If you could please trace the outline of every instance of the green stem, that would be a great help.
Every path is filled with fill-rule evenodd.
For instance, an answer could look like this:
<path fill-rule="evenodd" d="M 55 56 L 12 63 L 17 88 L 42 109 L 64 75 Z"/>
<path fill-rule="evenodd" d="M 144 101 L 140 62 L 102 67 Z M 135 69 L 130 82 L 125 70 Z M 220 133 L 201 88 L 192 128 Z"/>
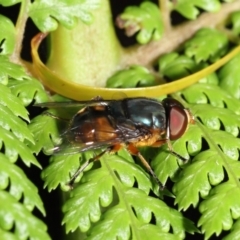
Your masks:
<path fill-rule="evenodd" d="M 22 48 L 22 44 L 24 36 L 25 28 L 28 17 L 29 5 L 30 7 L 31 1 L 29 0 L 23 0 L 20 7 L 20 10 L 16 24 L 16 42 L 13 53 L 12 54 L 10 58 L 11 61 L 15 63 L 21 64 L 21 56 L 20 58 Z"/>
<path fill-rule="evenodd" d="M 167 0 L 159 0 L 159 6 L 161 13 L 163 21 L 165 35 L 167 33 L 171 30 L 171 23 L 170 14 L 169 1 Z"/>

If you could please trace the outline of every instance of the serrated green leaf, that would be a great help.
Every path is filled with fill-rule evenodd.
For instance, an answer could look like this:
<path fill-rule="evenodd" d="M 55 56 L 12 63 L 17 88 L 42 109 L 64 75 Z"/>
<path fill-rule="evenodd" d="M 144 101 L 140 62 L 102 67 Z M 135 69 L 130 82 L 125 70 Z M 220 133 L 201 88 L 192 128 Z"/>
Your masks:
<path fill-rule="evenodd" d="M 192 204 L 194 208 L 198 204 L 200 195 L 202 197 L 206 197 L 210 191 L 211 187 L 209 180 L 214 179 L 212 183 L 217 184 L 223 180 L 224 176 L 223 168 L 221 162 L 218 157 L 217 153 L 214 151 L 209 150 L 202 152 L 196 156 L 192 162 L 183 171 L 180 180 L 175 183 L 174 190 L 176 197 L 175 203 L 178 204 L 179 208 L 185 210 Z"/>
<path fill-rule="evenodd" d="M 155 172 L 158 177 L 164 185 L 169 177 L 173 179 L 179 169 L 179 165 L 183 165 L 187 163 L 185 163 L 172 154 L 171 153 L 167 145 L 166 143 L 166 145 L 158 149 L 158 153 L 152 158 L 151 165 Z M 174 151 L 186 159 L 190 158 L 189 154 L 194 155 L 195 155 L 200 151 L 202 147 L 201 136 L 201 131 L 196 131 L 196 126 L 192 125 L 190 125 L 188 129 L 184 135 L 180 138 L 172 143 L 172 147 Z"/>
<path fill-rule="evenodd" d="M 221 7 L 221 5 L 219 1 L 217 0 L 205 1 L 207 0 L 194 0 L 190 1 L 186 0 L 179 0 L 174 4 L 173 5 L 173 9 L 177 11 L 185 17 L 189 19 L 196 19 L 198 15 L 201 12 L 197 9 L 200 8 L 206 11 L 213 12 L 217 12 Z"/>
<path fill-rule="evenodd" d="M 27 146 L 17 138 L 14 134 L 9 131 L 5 130 L 4 128 L 0 128 L 0 147 L 3 148 L 3 143 L 4 145 L 4 149 L 5 155 L 9 158 L 11 162 L 15 162 L 18 158 L 20 156 L 22 160 L 25 164 L 26 166 L 30 166 L 30 164 L 33 164 L 38 167 L 41 168 L 40 164 L 38 162 Z"/>
<path fill-rule="evenodd" d="M 44 186 L 48 188 L 49 191 L 58 187 L 59 184 L 63 185 L 67 184 L 70 180 L 70 176 L 71 176 L 76 172 L 80 165 L 81 155 L 79 154 L 74 154 L 72 155 L 60 155 L 52 156 L 50 165 L 45 169 L 42 172 L 41 176 L 42 178 L 45 182 Z"/>
<path fill-rule="evenodd" d="M 0 4 L 7 7 L 10 6 L 14 5 L 22 1 L 20 0 L 0 0 Z"/>
<path fill-rule="evenodd" d="M 15 115 L 9 108 L 5 106 L 0 104 L 0 126 L 7 130 L 11 130 L 14 135 L 22 142 L 26 139 L 27 140 L 33 143 L 34 143 L 33 137 L 27 126 L 26 122 L 25 122 Z"/>
<path fill-rule="evenodd" d="M 225 176 L 224 169 L 228 175 L 228 178 L 238 182 L 239 176 L 240 162 L 238 161 L 239 153 L 239 144 L 240 146 L 239 138 L 236 138 L 230 134 L 222 131 L 215 131 L 207 129 L 202 132 L 203 128 L 199 129 L 195 126 L 192 126 L 191 129 L 195 128 L 194 134 L 198 136 L 197 139 L 205 138 L 210 148 L 210 149 L 200 153 L 195 156 L 192 162 L 184 166 L 184 168 L 176 180 L 174 187 L 174 191 L 176 195 L 175 203 L 177 203 L 180 209 L 187 209 L 191 204 L 195 206 L 200 202 L 199 195 L 203 198 L 208 197 L 210 191 L 213 185 L 216 185 L 222 182 Z M 219 234 L 223 230 L 218 228 L 219 229 L 210 230 L 212 226 L 206 228 L 211 231 L 210 235 L 207 231 L 206 238 L 208 238 L 213 233 Z M 239 217 L 240 211 L 239 206 L 234 213 L 232 210 L 233 218 Z M 218 204 L 215 205 L 222 209 L 224 207 L 219 207 Z M 212 221 L 211 216 L 208 221 Z M 238 183 L 235 183 L 237 189 Z M 231 194 L 225 192 L 226 195 Z M 208 206 L 210 210 L 212 206 Z M 208 230 L 204 229 L 204 232 Z"/>
<path fill-rule="evenodd" d="M 240 219 L 238 219 L 233 225 L 231 229 L 231 231 L 228 235 L 223 238 L 223 240 L 238 240 L 240 237 Z"/>
<path fill-rule="evenodd" d="M 232 24 L 232 31 L 236 34 L 240 34 L 240 11 L 235 11 L 237 12 L 232 13 L 230 19 L 230 20 Z"/>
<path fill-rule="evenodd" d="M 117 184 L 115 187 L 118 195 L 118 200 L 113 203 L 115 206 L 106 212 L 102 217 L 100 222 L 96 223 L 90 231 L 90 235 L 89 239 L 92 239 L 91 234 L 99 239 L 113 239 L 117 238 L 124 239 L 128 239 L 131 234 L 133 235 L 131 239 L 141 239 L 140 235 L 142 224 L 150 223 L 153 213 L 156 218 L 156 223 L 159 227 L 159 231 L 163 233 L 170 231 L 170 224 L 173 229 L 174 234 L 180 239 L 185 238 L 184 230 L 193 233 L 196 229 L 191 222 L 181 216 L 181 214 L 175 210 L 170 209 L 167 205 L 160 200 L 148 196 L 143 191 L 132 188 L 132 189 L 125 186 L 119 186 L 116 188 Z M 102 174 L 94 174 L 93 176 L 99 180 L 101 179 L 100 184 L 94 181 L 90 186 L 84 186 L 84 183 L 78 187 L 78 191 L 74 191 L 72 199 L 68 200 L 64 207 L 64 211 L 70 210 L 67 214 L 64 220 L 68 224 L 72 224 L 71 231 L 74 223 L 75 228 L 79 225 L 82 231 L 86 231 L 90 226 L 90 220 L 95 222 L 99 220 L 101 212 L 98 206 L 104 195 L 104 199 L 109 193 L 109 197 L 101 204 L 106 207 L 105 203 L 110 204 L 112 200 L 112 184 L 110 184 L 112 178 L 111 174 L 107 176 L 102 176 Z M 83 189 L 86 189 L 84 193 L 90 190 L 91 197 L 95 196 L 94 189 L 98 192 L 95 201 L 91 198 L 88 200 L 96 202 L 94 204 L 88 202 L 82 198 Z M 97 204 L 92 211 L 85 209 Z M 77 205 L 73 206 L 74 202 L 74 198 L 78 198 Z M 107 183 L 109 191 L 104 190 Z M 106 231 L 103 229 L 109 229 L 111 224 L 111 231 Z M 94 210 L 97 217 L 93 216 Z M 118 221 L 124 218 L 125 221 Z M 77 218 L 75 214 L 79 212 Z M 84 224 L 86 228 L 81 228 Z M 75 220 L 79 221 L 77 224 Z"/>
<path fill-rule="evenodd" d="M 24 173 L 19 167 L 12 163 L 7 159 L 7 157 L 0 153 L 0 166 L 1 164 L 0 173 L 0 187 L 3 191 L 6 188 L 10 189 L 7 191 L 15 198 L 19 201 L 21 199 L 26 208 L 30 211 L 32 211 L 35 206 L 44 214 L 45 214 L 45 210 L 44 209 L 43 204 L 38 194 L 38 189 L 34 186 L 32 182 L 28 180 L 27 176 Z"/>
<path fill-rule="evenodd" d="M 212 62 L 214 62 L 226 53 L 228 46 L 228 39 L 226 35 L 221 32 L 214 29 L 207 28 L 203 28 L 198 31 L 194 36 L 194 37 L 187 41 L 184 45 L 185 50 L 185 54 L 189 57 L 194 57 L 196 62 L 198 63 L 202 61 L 206 61 L 209 60 Z"/>
<path fill-rule="evenodd" d="M 234 136 L 237 137 L 239 133 L 240 120 L 238 115 L 234 112 L 226 108 L 222 108 L 214 107 L 208 104 L 202 104 L 196 105 L 198 104 L 191 106 L 191 111 L 195 117 L 199 117 L 204 125 L 211 129 L 220 130 L 223 123 L 224 129 L 225 131 L 230 133 Z"/>
<path fill-rule="evenodd" d="M 81 184 L 72 191 L 73 197 L 66 204 L 64 208 L 64 212 L 67 212 L 63 221 L 67 224 L 67 231 L 74 231 L 79 225 L 82 231 L 87 231 L 90 227 L 91 221 L 95 222 L 95 221 L 99 220 L 101 212 L 100 209 L 100 205 L 104 207 L 108 206 L 112 202 L 113 192 L 113 188 L 116 187 L 116 172 L 122 184 L 131 188 L 137 180 L 139 188 L 148 193 L 152 185 L 145 172 L 145 171 L 138 167 L 138 165 L 132 163 L 116 155 L 109 155 L 107 154 L 101 158 L 103 159 L 101 162 L 103 166 L 99 169 L 93 170 L 85 173 L 81 181 Z M 126 169 L 130 170 L 132 175 L 126 174 Z M 76 198 L 78 200 L 76 203 Z M 96 214 L 92 216 L 92 214 Z"/>
<path fill-rule="evenodd" d="M 0 14 L 0 27 L 1 31 L 0 40 L 0 54 L 11 54 L 14 48 L 16 39 L 15 32 L 15 27 L 11 20 L 8 18 Z M 1 76 L 0 78 L 1 80 Z"/>
<path fill-rule="evenodd" d="M 59 141 L 59 132 L 56 120 L 49 116 L 45 115 L 39 115 L 33 119 L 29 125 L 29 129 L 32 133 L 34 137 L 35 143 L 36 144 L 28 143 L 28 144 L 30 148 L 33 152 L 38 154 L 42 149 L 44 149 L 42 150 L 48 153 L 49 149 L 53 149 L 55 144 L 60 142 Z"/>
<path fill-rule="evenodd" d="M 12 233 L 8 231 L 5 231 L 0 228 L 0 239 L 5 240 L 18 240 L 17 236 Z"/>
<path fill-rule="evenodd" d="M 29 105 L 34 99 L 36 103 L 45 102 L 49 101 L 48 100 L 48 96 L 44 88 L 41 83 L 38 80 L 31 78 L 32 79 L 28 78 L 30 79 L 25 79 L 21 81 L 13 79 L 10 79 L 8 85 L 8 86 L 11 90 L 13 94 L 21 100 L 25 106 Z"/>
<path fill-rule="evenodd" d="M 230 95 L 225 91 L 219 87 L 217 86 L 199 83 L 198 83 L 189 87 L 181 92 L 181 93 L 187 101 L 188 103 L 201 104 L 206 104 L 208 103 L 215 107 L 218 107 L 222 108 L 226 107 L 237 114 L 240 115 L 240 107 L 239 100 L 238 100 Z"/>
<path fill-rule="evenodd" d="M 172 80 L 179 79 L 189 75 L 200 70 L 205 67 L 205 64 L 198 64 L 191 58 L 187 56 L 181 55 L 175 52 L 171 52 L 173 53 L 166 54 L 160 57 L 158 62 L 159 66 L 159 70 L 160 74 L 167 77 Z"/>
<path fill-rule="evenodd" d="M 151 228 L 158 227 L 158 233 L 154 233 L 149 239 L 165 239 L 167 236 L 170 239 L 183 239 L 185 236 L 184 230 L 193 233 L 196 229 L 191 222 L 186 219 L 178 212 L 168 207 L 165 203 L 158 199 L 150 197 L 137 189 L 124 188 L 122 193 L 124 200 L 120 198 L 120 201 L 111 209 L 105 212 L 100 222 L 95 225 L 90 232 L 90 235 L 87 239 L 93 239 L 91 235 L 97 237 L 100 239 L 129 239 L 131 234 L 131 239 L 146 239 L 142 236 L 148 236 L 150 230 L 151 233 Z M 152 214 L 157 217 L 156 222 L 156 226 L 149 224 L 152 219 Z M 171 226 L 173 229 L 173 234 L 168 234 Z M 106 230 L 111 228 L 111 232 Z M 122 221 L 123 218 L 126 221 Z"/>
<path fill-rule="evenodd" d="M 78 1 L 80 0 L 73 0 L 67 1 L 61 0 L 57 1 L 57 2 L 53 0 L 49 1 L 40 0 L 36 0 L 31 6 L 29 13 L 29 15 L 38 28 L 43 32 L 47 32 L 56 30 L 58 26 L 58 22 L 59 23 L 68 28 L 73 28 L 79 18 L 83 22 L 89 24 L 93 21 L 93 17 L 91 11 L 95 10 L 95 9 L 99 8 L 100 4 L 100 0 L 87 0 L 89 1 L 84 0 Z"/>
<path fill-rule="evenodd" d="M 129 69 L 125 70 L 121 70 L 119 71 L 107 80 L 106 87 L 113 88 L 126 88 L 141 87 L 152 86 L 156 84 L 155 79 L 155 77 L 151 74 L 147 68 L 140 66 L 131 66 Z"/>
<path fill-rule="evenodd" d="M 219 76 L 219 83 L 220 87 L 229 93 L 233 96 L 238 99 L 240 99 L 240 88 L 239 84 L 240 80 L 240 71 L 238 65 L 239 67 L 240 61 L 240 55 L 238 55 L 232 59 L 220 69 L 218 76 Z"/>
<path fill-rule="evenodd" d="M 197 229 L 190 220 L 188 220 L 182 216 L 180 212 L 167 206 L 164 202 L 156 198 L 153 198 L 146 195 L 133 188 L 134 189 L 129 189 L 126 193 L 126 199 L 135 211 L 134 212 L 136 216 L 141 222 L 146 223 L 150 223 L 152 219 L 152 214 L 154 214 L 157 226 L 160 226 L 161 231 L 168 232 L 172 227 L 172 232 L 177 235 L 184 240 L 185 235 L 185 231 L 190 233 L 194 233 Z"/>
<path fill-rule="evenodd" d="M 136 37 L 138 42 L 142 44 L 145 44 L 152 40 L 157 40 L 161 38 L 163 34 L 163 25 L 160 11 L 157 6 L 149 1 L 145 1 L 139 6 L 141 7 L 131 6 L 127 7 L 124 11 L 125 12 L 120 15 L 120 18 L 122 22 L 120 22 L 119 27 L 124 28 L 125 28 L 126 32 L 126 35 L 131 36 L 137 32 L 139 32 Z"/>
<path fill-rule="evenodd" d="M 127 211 L 120 206 L 116 206 L 104 214 L 104 219 L 101 223 L 94 226 L 92 231 L 90 235 L 86 238 L 87 240 L 100 239 L 134 239 L 132 240 L 150 239 L 154 240 L 161 239 L 168 239 L 177 240 L 181 239 L 178 236 L 168 233 L 161 231 L 158 226 L 156 226 L 149 224 L 142 224 L 136 220 L 134 222 L 129 219 L 129 215 Z M 108 230 L 111 229 L 111 231 Z"/>
<path fill-rule="evenodd" d="M 0 55 L 0 82 L 1 86 L 3 85 L 7 85 L 8 81 L 8 78 L 11 77 L 15 79 L 22 80 L 25 78 L 28 78 L 24 69 L 22 66 L 16 64 L 9 61 L 9 56 L 4 55 Z M 1 89 L 2 87 L 0 87 Z"/>
<path fill-rule="evenodd" d="M 240 204 L 239 200 L 240 192 L 238 185 L 239 183 L 232 181 L 228 181 L 212 189 L 207 199 L 203 201 L 200 205 L 200 210 L 202 215 L 198 223 L 199 226 L 201 226 L 202 230 L 205 234 L 205 238 L 208 239 L 214 232 L 217 236 L 224 230 L 228 230 L 232 227 L 233 223 L 233 219 L 236 219 L 240 217 Z"/>
<path fill-rule="evenodd" d="M 20 100 L 12 94 L 10 90 L 5 86 L 1 84 L 0 87 L 0 96 L 1 96 L 0 100 L 0 104 L 1 104 L 8 107 L 15 115 L 20 117 L 27 121 L 29 121 L 28 114 L 27 110 L 25 108 L 22 104 Z"/>
<path fill-rule="evenodd" d="M 50 240 L 50 238 L 46 231 L 47 229 L 46 225 L 41 221 L 35 217 L 21 204 L 12 196 L 8 193 L 0 190 L 0 229 L 7 230 L 14 229 L 14 234 L 20 239 L 25 239 L 29 238 L 30 239 L 40 240 L 44 239 L 46 240 Z"/>
<path fill-rule="evenodd" d="M 173 149 L 176 152 L 187 159 L 189 159 L 189 154 L 196 155 L 193 161 L 186 164 L 180 162 L 184 170 L 176 179 L 175 176 L 179 170 L 179 163 L 177 158 L 169 153 L 167 146 L 160 148 L 158 153 L 150 163 L 161 182 L 165 183 L 168 177 L 172 178 L 177 182 L 175 185 L 174 190 L 176 194 L 176 201 L 181 209 L 186 209 L 191 205 L 196 206 L 199 201 L 199 191 L 202 197 L 206 196 L 211 188 L 211 184 L 218 184 L 223 180 L 224 176 L 223 167 L 227 164 L 233 169 L 238 170 L 240 166 L 233 159 L 238 159 L 239 153 L 240 140 L 227 132 L 210 130 L 205 128 L 205 132 L 196 125 L 191 125 L 185 134 L 179 139 L 172 143 Z M 211 150 L 199 153 L 203 145 L 202 138 L 204 138 L 211 148 Z M 219 151 L 223 151 L 225 157 L 219 156 Z M 202 116 L 205 114 L 202 111 Z M 204 110 L 204 105 L 202 109 Z M 206 116 L 207 112 L 205 112 Z"/>

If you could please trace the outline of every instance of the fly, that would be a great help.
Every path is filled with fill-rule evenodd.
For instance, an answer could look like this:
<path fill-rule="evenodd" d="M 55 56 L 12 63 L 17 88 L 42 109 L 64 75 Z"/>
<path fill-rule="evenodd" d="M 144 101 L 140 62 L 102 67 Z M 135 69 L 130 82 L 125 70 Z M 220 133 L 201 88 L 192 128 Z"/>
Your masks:
<path fill-rule="evenodd" d="M 127 98 L 119 100 L 104 100 L 98 96 L 94 99 L 89 101 L 52 103 L 41 103 L 36 105 L 43 107 L 76 107 L 85 106 L 75 114 L 69 122 L 68 127 L 62 136 L 64 143 L 54 148 L 54 154 L 61 153 L 63 149 L 67 149 L 67 154 L 71 154 L 98 149 L 103 149 L 99 154 L 90 159 L 81 166 L 71 178 L 68 184 L 72 186 L 77 177 L 91 162 L 95 162 L 106 153 L 114 153 L 124 147 L 133 155 L 137 156 L 162 189 L 163 186 L 149 164 L 141 154 L 138 148 L 147 146 L 152 147 L 159 147 L 167 143 L 170 153 L 183 160 L 187 160 L 173 150 L 171 141 L 178 139 L 184 134 L 188 127 L 189 123 L 193 123 L 194 119 L 189 110 L 185 108 L 180 102 L 172 98 L 166 98 L 161 102 L 154 99 L 141 97 L 133 98 Z"/>

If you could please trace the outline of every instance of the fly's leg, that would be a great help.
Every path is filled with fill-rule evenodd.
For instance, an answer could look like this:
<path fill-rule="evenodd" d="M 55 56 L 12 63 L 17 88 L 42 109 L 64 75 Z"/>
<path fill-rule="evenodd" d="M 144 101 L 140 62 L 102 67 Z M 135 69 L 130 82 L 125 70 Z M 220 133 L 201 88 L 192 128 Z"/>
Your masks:
<path fill-rule="evenodd" d="M 153 147 L 159 147 L 167 143 L 168 147 L 170 153 L 175 156 L 181 160 L 186 163 L 187 161 L 188 163 L 188 159 L 185 158 L 180 155 L 174 151 L 171 143 L 169 140 L 170 139 L 164 139 L 160 140 L 156 142 L 152 145 L 150 146 Z"/>
<path fill-rule="evenodd" d="M 140 152 L 133 144 L 130 144 L 126 147 L 128 147 L 128 151 L 133 155 L 138 156 L 144 166 L 149 172 L 152 176 L 158 185 L 160 190 L 163 190 L 164 188 L 164 186 L 160 181 L 153 170 L 149 164 L 145 159 Z"/>
<path fill-rule="evenodd" d="M 180 155 L 174 151 L 170 141 L 168 139 L 167 143 L 170 153 L 175 156 L 181 160 L 186 163 L 187 161 L 188 163 L 188 159 L 185 158 Z"/>
<path fill-rule="evenodd" d="M 69 122 L 69 119 L 62 118 L 53 114 L 49 112 L 45 112 L 42 114 L 50 117 L 54 119 L 57 119 L 62 121 Z"/>
<path fill-rule="evenodd" d="M 103 151 L 97 155 L 87 161 L 81 166 L 78 169 L 71 178 L 70 180 L 67 184 L 72 190 L 73 186 L 73 185 L 76 179 L 79 175 L 79 174 L 83 172 L 86 167 L 91 163 L 96 161 L 100 159 L 106 152 L 110 152 L 111 150 L 111 148 L 107 148 L 107 149 Z"/>
<path fill-rule="evenodd" d="M 106 153 L 113 153 L 119 151 L 122 147 L 122 145 L 121 144 L 118 144 L 114 145 L 110 147 L 109 147 L 97 155 L 87 161 L 81 166 L 79 168 L 74 174 L 71 178 L 69 182 L 66 184 L 72 188 L 73 188 L 73 185 L 76 179 L 79 175 L 80 173 L 84 171 L 84 170 L 89 164 L 98 160 Z"/>

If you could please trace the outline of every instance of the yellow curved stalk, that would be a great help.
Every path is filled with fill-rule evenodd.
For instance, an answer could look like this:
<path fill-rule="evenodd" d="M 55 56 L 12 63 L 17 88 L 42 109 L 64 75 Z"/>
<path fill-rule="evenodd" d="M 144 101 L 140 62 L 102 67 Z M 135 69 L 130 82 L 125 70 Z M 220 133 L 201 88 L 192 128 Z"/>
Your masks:
<path fill-rule="evenodd" d="M 193 84 L 215 71 L 222 66 L 240 52 L 240 46 L 236 47 L 232 51 L 222 58 L 213 64 L 207 67 L 202 70 L 188 76 L 180 79 L 173 82 L 151 87 L 129 88 L 123 88 L 119 89 L 113 88 L 109 88 L 95 87 L 79 84 L 60 77 L 54 72 L 50 70 L 47 66 L 43 64 L 39 57 L 38 52 L 38 48 L 41 42 L 46 36 L 48 34 L 40 33 L 33 38 L 31 43 L 32 51 L 33 65 L 34 73 L 43 84 L 50 90 L 61 95 L 74 100 L 78 101 L 91 99 L 97 96 L 101 96 L 105 99 L 112 99 L 113 96 L 122 96 L 122 93 L 128 97 L 137 97 L 141 96 L 150 97 L 158 97 L 162 95 L 170 94 L 183 89 Z"/>

